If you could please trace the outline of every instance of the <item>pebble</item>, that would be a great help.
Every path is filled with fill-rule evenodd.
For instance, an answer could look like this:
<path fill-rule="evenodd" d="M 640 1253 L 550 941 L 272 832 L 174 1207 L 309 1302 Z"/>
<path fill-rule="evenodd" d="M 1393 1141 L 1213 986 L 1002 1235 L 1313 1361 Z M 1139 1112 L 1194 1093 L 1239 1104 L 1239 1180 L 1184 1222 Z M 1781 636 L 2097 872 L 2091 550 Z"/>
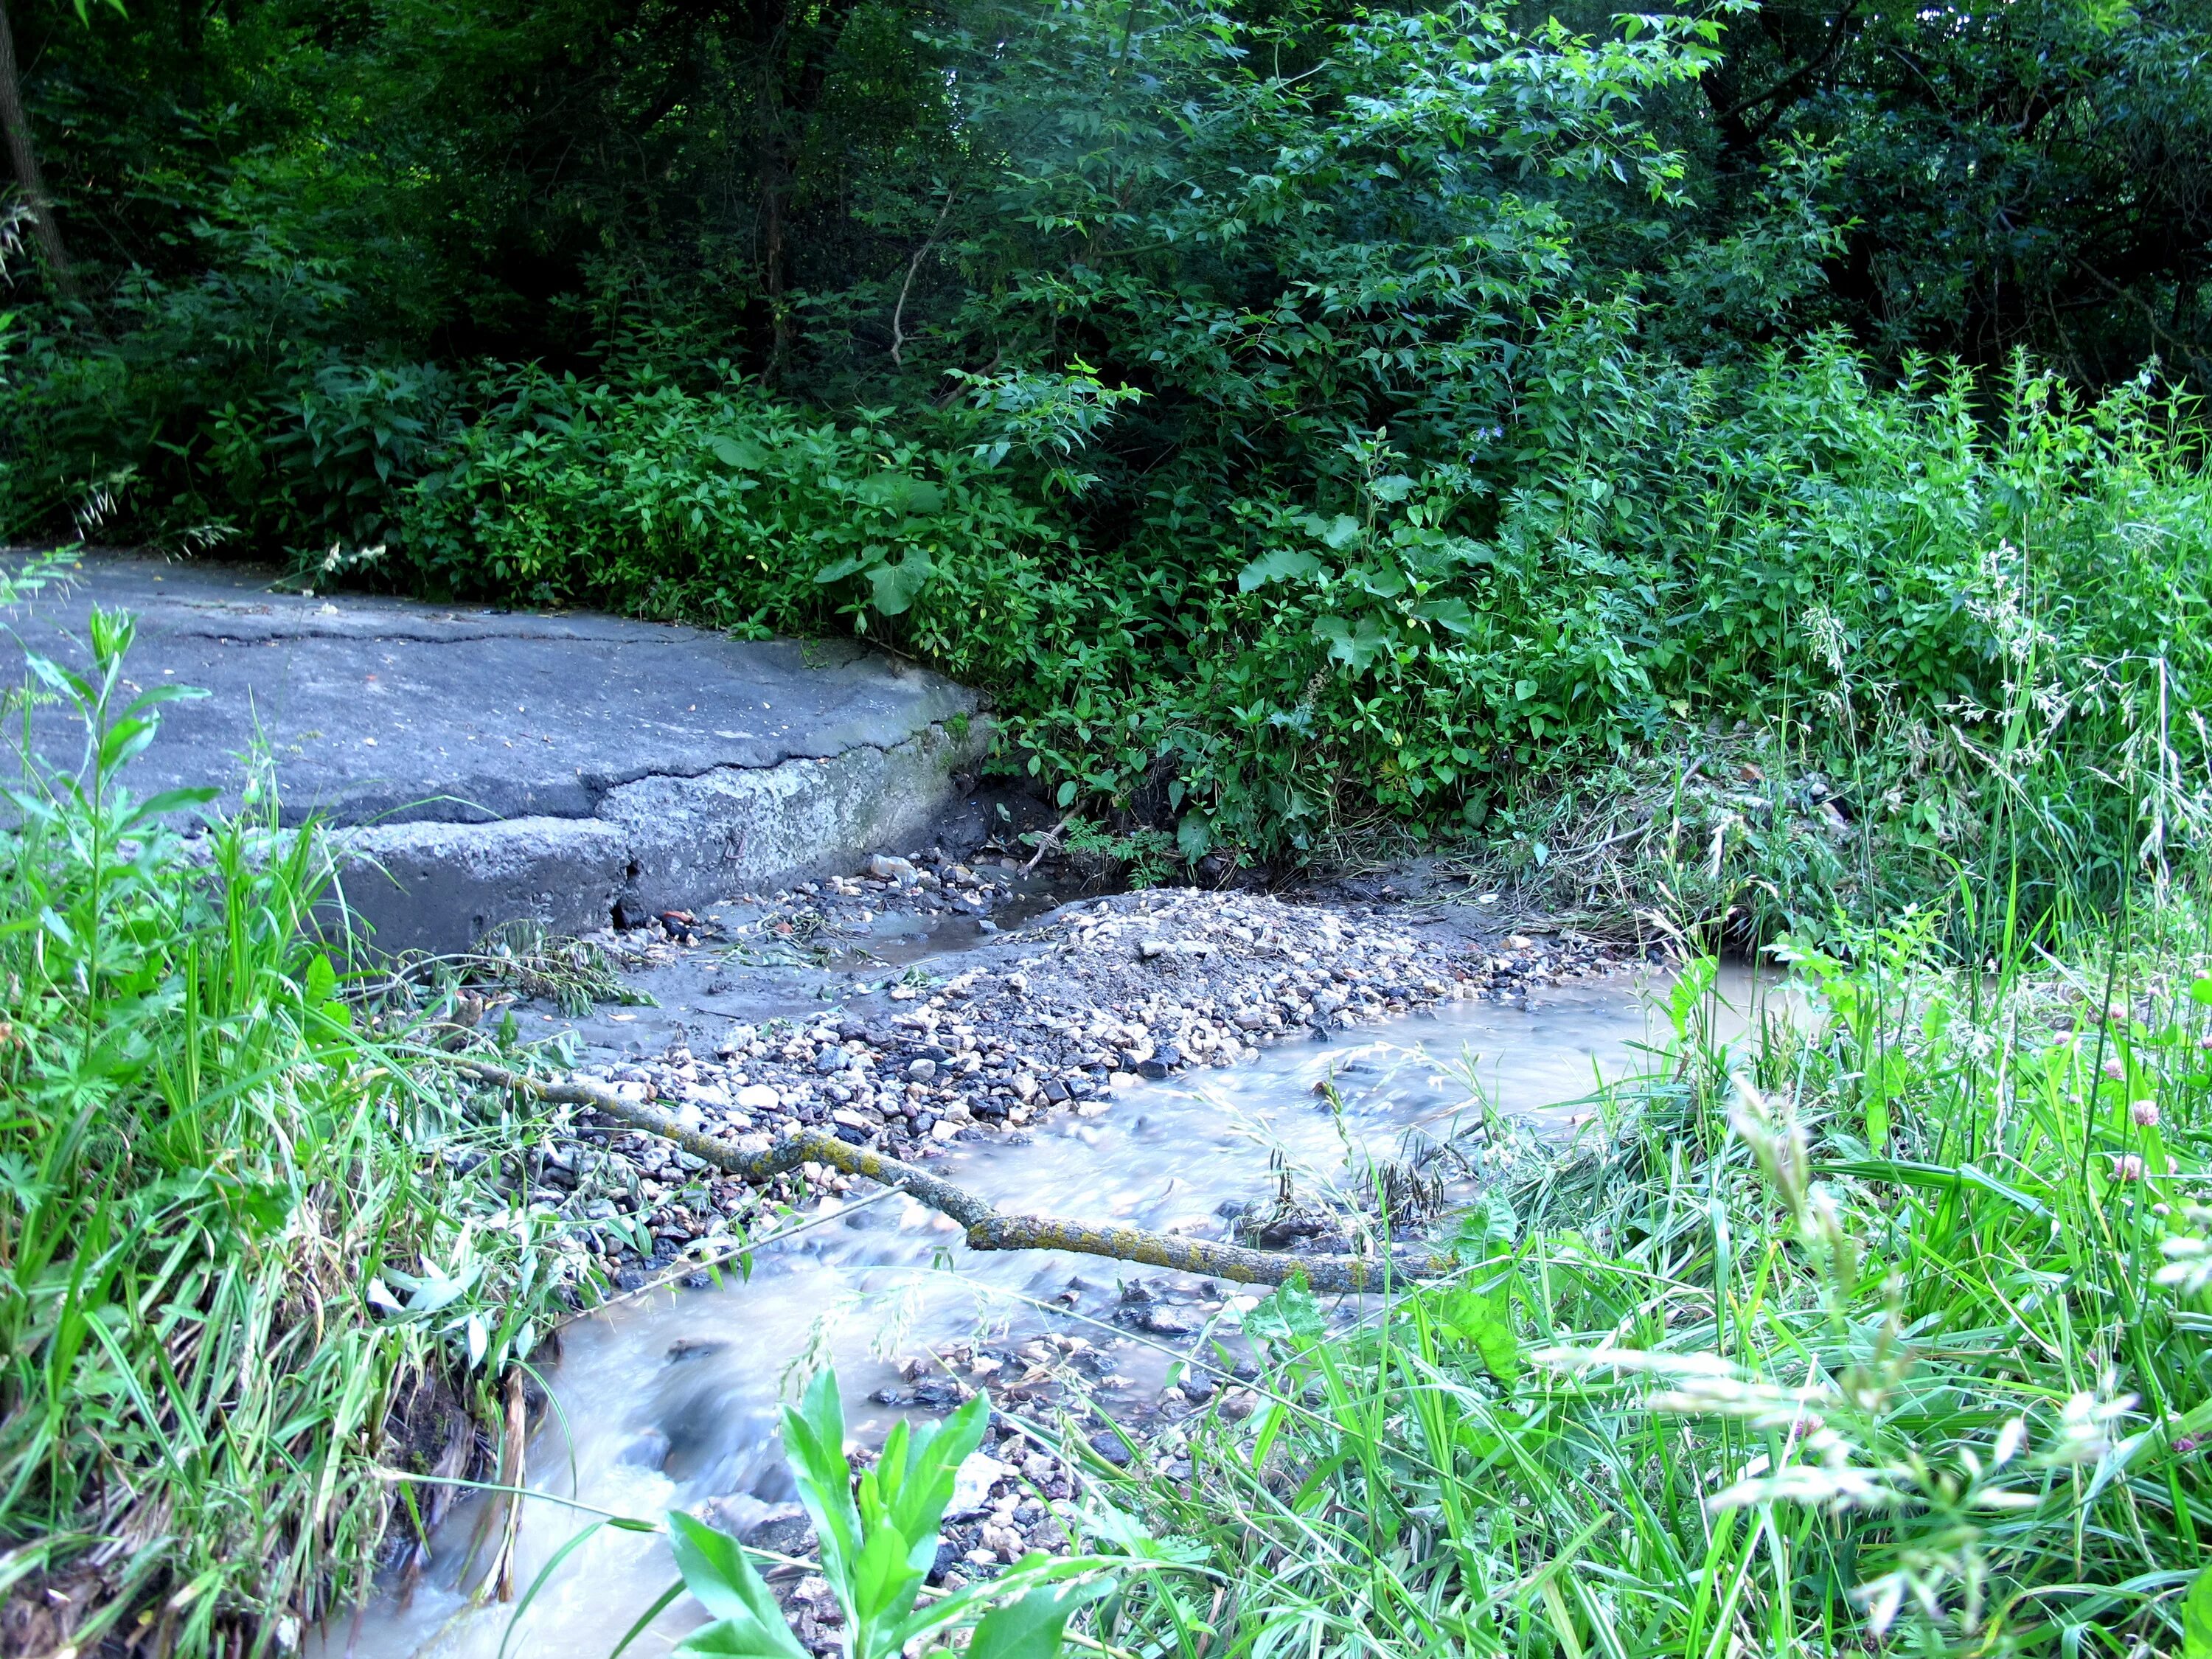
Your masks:
<path fill-rule="evenodd" d="M 1304 903 L 1247 892 L 1158 889 L 1085 902 L 990 940 L 934 981 L 915 974 L 884 988 L 884 1001 L 804 1019 L 732 1023 L 698 1055 L 684 1048 L 588 1071 L 631 1100 L 657 1103 L 699 1131 L 757 1153 L 801 1123 L 832 1129 L 846 1140 L 920 1162 L 939 1158 L 951 1142 L 1029 1127 L 1056 1110 L 1088 1119 L 1110 1109 L 1115 1096 L 1194 1068 L 1231 1065 L 1271 1042 L 1316 1036 L 1446 999 L 1519 994 L 1526 987 L 1610 967 L 1601 949 L 1571 934 L 1542 944 L 1524 933 L 1499 945 L 1421 925 L 1433 916 L 1403 906 Z M 550 1188 L 534 1196 L 599 1228 L 592 1247 L 604 1255 L 631 1249 L 608 1223 L 641 1226 L 669 1250 L 727 1230 L 759 1206 L 740 1184 L 644 1135 L 588 1124 L 586 1142 L 555 1147 Z M 1012 896 L 949 860 L 877 855 L 862 878 L 836 878 L 754 902 L 763 937 L 800 911 L 866 898 L 868 911 L 938 906 L 930 883 L 950 884 L 954 896 Z M 681 945 L 664 923 L 594 938 L 621 963 L 665 960 Z M 851 1180 L 812 1167 L 803 1173 L 809 1194 L 836 1194 Z M 797 1182 L 781 1177 L 773 1197 L 788 1202 Z"/>

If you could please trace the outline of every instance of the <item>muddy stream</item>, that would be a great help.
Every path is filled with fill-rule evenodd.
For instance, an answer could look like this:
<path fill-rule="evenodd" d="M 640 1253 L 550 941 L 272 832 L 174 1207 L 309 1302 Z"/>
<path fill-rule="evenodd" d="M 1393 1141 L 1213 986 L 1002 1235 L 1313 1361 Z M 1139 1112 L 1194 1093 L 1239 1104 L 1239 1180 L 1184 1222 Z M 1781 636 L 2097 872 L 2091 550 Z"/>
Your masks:
<path fill-rule="evenodd" d="M 720 1288 L 661 1291 L 574 1323 L 549 1379 L 555 1399 L 529 1449 L 529 1485 L 599 1509 L 647 1518 L 713 1499 L 717 1523 L 741 1531 L 793 1497 L 775 1425 L 781 1388 L 796 1363 L 826 1353 L 838 1366 L 851 1433 L 864 1443 L 880 1437 L 898 1409 L 870 1396 L 908 1393 L 897 1358 L 988 1337 L 995 1346 L 1058 1332 L 1090 1338 L 1109 1364 L 1093 1395 L 1107 1410 L 1140 1416 L 1173 1363 L 1158 1338 L 1133 1338 L 1113 1323 L 1122 1282 L 1174 1277 L 1097 1258 L 969 1253 L 951 1223 L 901 1195 L 868 1201 L 857 1188 L 845 1213 L 757 1256 L 749 1283 L 731 1273 Z M 1355 1189 L 1369 1161 L 1400 1158 L 1421 1136 L 1443 1141 L 1492 1110 L 1527 1116 L 1548 1133 L 1596 1133 L 1587 1100 L 1599 1084 L 1634 1070 L 1668 1030 L 1651 999 L 1663 981 L 1625 973 L 1591 983 L 1533 992 L 1524 1002 L 1461 1001 L 1324 1042 L 1288 1042 L 1243 1064 L 1120 1090 L 1108 1111 L 1048 1121 L 1023 1140 L 957 1148 L 934 1170 L 1009 1209 L 1225 1237 L 1224 1209 L 1272 1198 L 1271 1158 L 1291 1168 L 1301 1193 Z M 484 1556 L 476 1499 L 455 1505 L 405 1606 L 387 1591 L 356 1622 L 340 1618 L 310 1653 L 376 1659 L 495 1659 L 508 1633 L 512 1607 L 471 1604 Z M 536 1659 L 602 1659 L 672 1575 L 662 1539 L 605 1528 L 565 1561 L 514 1631 L 507 1651 Z M 522 1587 L 590 1517 L 552 1502 L 524 1504 L 515 1580 Z M 1242 1287 L 1181 1281 L 1190 1320 L 1233 1325 Z M 1722 975 L 1718 1036 L 1741 1030 L 1756 988 L 1742 973 Z M 702 1620 L 684 1599 L 632 1649 L 650 1659 Z M 1334 1077 L 1341 1115 L 1314 1085 Z"/>

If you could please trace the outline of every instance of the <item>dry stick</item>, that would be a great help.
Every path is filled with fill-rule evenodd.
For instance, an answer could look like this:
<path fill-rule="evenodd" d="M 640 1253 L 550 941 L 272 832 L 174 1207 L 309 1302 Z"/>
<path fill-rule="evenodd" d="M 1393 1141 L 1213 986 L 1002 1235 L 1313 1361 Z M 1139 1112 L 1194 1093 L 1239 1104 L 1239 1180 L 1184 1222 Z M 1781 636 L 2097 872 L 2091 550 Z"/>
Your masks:
<path fill-rule="evenodd" d="M 585 1081 L 546 1082 L 489 1062 L 465 1058 L 454 1062 L 471 1074 L 555 1103 L 586 1106 L 638 1130 L 664 1138 L 696 1158 L 758 1186 L 809 1161 L 903 1190 L 921 1203 L 951 1218 L 964 1229 L 968 1247 L 976 1250 L 1048 1249 L 1091 1255 L 1247 1284 L 1279 1285 L 1301 1278 L 1316 1292 L 1350 1293 L 1376 1287 L 1387 1275 L 1401 1279 L 1444 1275 L 1456 1265 L 1449 1255 L 1424 1253 L 1382 1262 L 1349 1256 L 1297 1257 L 1126 1227 L 1104 1227 L 998 1211 L 983 1200 L 919 1168 L 812 1129 L 794 1129 L 763 1152 L 749 1154 L 686 1127 L 669 1115 Z"/>
<path fill-rule="evenodd" d="M 1032 872 L 1050 849 L 1058 844 L 1060 836 L 1075 819 L 1077 813 L 1071 811 L 1050 830 L 1037 839 L 1032 856 L 1020 867 L 1023 873 Z"/>

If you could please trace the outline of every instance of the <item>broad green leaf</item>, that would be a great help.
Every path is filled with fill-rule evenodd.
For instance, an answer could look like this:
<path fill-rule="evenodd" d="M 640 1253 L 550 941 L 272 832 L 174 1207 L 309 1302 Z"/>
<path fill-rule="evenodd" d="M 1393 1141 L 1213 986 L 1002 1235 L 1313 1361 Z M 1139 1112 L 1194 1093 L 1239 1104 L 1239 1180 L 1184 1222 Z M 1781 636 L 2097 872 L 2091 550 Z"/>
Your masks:
<path fill-rule="evenodd" d="M 787 1626 L 780 1642 L 775 1633 L 756 1621 L 722 1620 L 705 1626 L 691 1633 L 670 1651 L 676 1656 L 698 1656 L 702 1659 L 811 1659 L 811 1656 L 791 1638 Z"/>
<path fill-rule="evenodd" d="M 2212 1659 L 2212 1566 L 2199 1571 L 2183 1603 L 2183 1642 L 2180 1659 Z"/>
<path fill-rule="evenodd" d="M 668 1518 L 672 1552 L 687 1590 L 733 1634 L 749 1633 L 752 1644 L 743 1648 L 713 1648 L 703 1651 L 763 1653 L 780 1656 L 780 1659 L 800 1659 L 805 1651 L 791 1632 L 773 1595 L 737 1540 L 679 1510 L 671 1510 Z"/>
<path fill-rule="evenodd" d="M 181 787 L 157 793 L 136 805 L 125 823 L 133 826 L 189 808 L 204 805 L 216 800 L 221 791 L 213 787 Z"/>
<path fill-rule="evenodd" d="M 707 446 L 724 465 L 738 471 L 757 471 L 763 465 L 766 459 L 765 453 L 757 445 L 747 441 L 738 441 L 720 434 L 707 439 Z"/>
<path fill-rule="evenodd" d="M 783 1414 L 785 1447 L 801 1501 L 816 1525 L 823 1573 L 842 1599 L 849 1598 L 853 1565 L 860 1551 L 860 1521 L 854 1502 L 849 1467 L 842 1451 L 845 1428 L 835 1373 L 826 1370 L 815 1374 L 798 1407 L 786 1406 Z"/>
<path fill-rule="evenodd" d="M 872 605 L 877 611 L 886 617 L 904 614 L 936 571 L 928 556 L 919 549 L 909 549 L 898 562 L 880 564 L 869 570 L 869 578 L 872 586 Z"/>
<path fill-rule="evenodd" d="M 1329 616 L 1319 618 L 1315 626 L 1315 635 L 1330 644 L 1330 659 L 1345 663 L 1357 672 L 1364 672 L 1395 642 L 1395 632 L 1384 629 L 1373 617 L 1361 617 L 1356 628 L 1340 617 Z"/>
<path fill-rule="evenodd" d="M 1304 1345 L 1320 1340 L 1326 1334 L 1327 1326 L 1317 1300 L 1301 1277 L 1279 1286 L 1245 1315 L 1243 1327 L 1249 1337 Z"/>
<path fill-rule="evenodd" d="M 921 1568 L 912 1563 L 908 1541 L 888 1519 L 878 1518 L 870 1522 L 851 1572 L 849 1615 L 863 1632 L 902 1619 L 911 1607 L 935 1554 L 935 1538 L 931 1538 Z"/>
<path fill-rule="evenodd" d="M 1277 549 L 1247 564 L 1238 574 L 1238 590 L 1249 592 L 1275 580 L 1299 579 L 1312 575 L 1322 568 L 1321 561 L 1311 554 L 1291 549 Z"/>
<path fill-rule="evenodd" d="M 1521 1374 L 1520 1343 L 1513 1327 L 1510 1283 L 1500 1282 L 1481 1289 L 1463 1285 L 1455 1286 L 1445 1294 L 1439 1308 L 1439 1317 L 1453 1336 L 1474 1349 L 1496 1380 L 1510 1384 Z"/>
<path fill-rule="evenodd" d="M 968 1649 L 968 1659 L 1054 1659 L 1062 1649 L 1066 1626 L 1071 1615 L 1085 1604 L 1106 1594 L 1111 1586 L 1103 1580 L 1060 1589 L 1039 1588 L 987 1615 L 976 1626 Z"/>
<path fill-rule="evenodd" d="M 1465 599 L 1454 597 L 1425 601 L 1415 607 L 1415 614 L 1457 635 L 1464 637 L 1473 633 L 1476 624 L 1475 616 Z"/>
<path fill-rule="evenodd" d="M 956 1486 L 959 1467 L 979 1446 L 988 1425 L 988 1396 L 980 1392 L 933 1431 L 917 1436 L 906 1443 L 903 1462 L 888 1503 L 890 1522 L 914 1547 L 918 1564 L 926 1567 L 934 1557 L 939 1525 Z"/>

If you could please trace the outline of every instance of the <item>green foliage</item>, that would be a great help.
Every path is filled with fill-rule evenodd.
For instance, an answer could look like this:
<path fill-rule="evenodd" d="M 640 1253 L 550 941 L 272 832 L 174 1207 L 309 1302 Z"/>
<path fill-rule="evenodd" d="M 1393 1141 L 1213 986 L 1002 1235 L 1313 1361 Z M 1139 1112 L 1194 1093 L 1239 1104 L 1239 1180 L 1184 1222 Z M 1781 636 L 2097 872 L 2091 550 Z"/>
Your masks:
<path fill-rule="evenodd" d="M 416 478 L 396 539 L 416 582 L 445 591 L 521 594 L 540 603 L 590 602 L 742 629 L 823 629 L 878 618 L 910 647 L 942 658 L 974 658 L 993 639 L 1005 650 L 1034 626 L 1042 581 L 1040 550 L 1056 533 L 1048 520 L 964 448 L 926 446 L 871 420 L 844 426 L 767 399 L 732 375 L 708 392 L 694 392 L 641 368 L 617 382 L 586 382 L 523 369 L 481 387 L 484 409 Z"/>
<path fill-rule="evenodd" d="M 10 524 L 283 558 L 301 577 L 685 617 L 741 632 L 857 633 L 981 685 L 997 699 L 1000 766 L 1135 848 L 1139 864 L 1310 857 L 1366 836 L 1413 850 L 1477 844 L 1524 874 L 1544 863 L 1535 805 L 1747 720 L 1831 784 L 1859 836 L 1848 857 L 1771 829 L 1738 837 L 1702 884 L 1759 931 L 1825 923 L 1825 891 L 1863 907 L 2005 870 L 2035 906 L 2085 870 L 2111 892 L 2146 841 L 2193 833 L 2148 750 L 2187 757 L 2204 702 L 2204 432 L 2176 380 L 2115 378 L 2198 315 L 2197 95 L 2176 72 L 2202 27 L 2182 11 L 2018 8 L 1990 19 L 1766 4 L 1582 21 L 1471 1 L 1406 11 L 968 3 L 923 15 L 884 0 L 806 14 L 654 4 L 627 21 L 571 3 L 488 12 L 398 0 L 342 26 L 284 0 L 61 36 L 34 91 L 100 220 L 98 301 L 23 309 L 0 422 Z M 2025 294 L 2104 283 L 2095 343 L 1979 313 L 1985 279 Z M 2099 264 L 2118 222 L 2085 208 L 2122 132 L 2160 158 L 2126 188 L 2127 269 Z M 2021 338 L 2106 364 L 2094 398 L 1990 344 Z M 1965 231 L 2032 207 L 2002 258 Z M 2027 64 L 2052 101 L 1996 118 Z M 71 111 L 191 107 L 167 125 Z M 1920 343 L 1966 351 L 1976 371 L 1914 358 Z"/>
<path fill-rule="evenodd" d="M 377 1463 L 424 1407 L 467 1413 L 470 1392 L 532 1352 L 576 1281 L 573 1261 L 541 1215 L 516 1210 L 489 1179 L 457 1175 L 445 1154 L 520 1140 L 528 1125 L 471 1122 L 453 1080 L 421 1064 L 404 1032 L 377 1034 L 359 1023 L 316 939 L 326 879 L 314 831 L 276 835 L 273 798 L 264 789 L 264 817 L 213 819 L 196 859 L 174 825 L 205 809 L 211 789 L 132 798 L 118 775 L 155 737 L 161 705 L 191 693 L 167 686 L 134 696 L 125 676 L 130 621 L 94 612 L 88 673 L 32 658 L 40 688 L 82 717 L 87 742 L 81 766 L 59 769 L 27 757 L 0 848 L 0 1531 L 13 1541 L 0 1589 L 44 1606 L 43 1585 L 86 1607 L 74 1638 L 90 1649 L 151 1602 L 171 1597 L 165 1638 L 188 1653 L 300 1625 L 364 1592 L 394 1510 Z"/>
<path fill-rule="evenodd" d="M 784 1441 L 798 1488 L 819 1541 L 818 1565 L 843 1612 L 843 1649 L 848 1659 L 884 1659 L 970 1626 L 967 1652 L 990 1659 L 1056 1659 L 1069 1617 L 1112 1588 L 1111 1579 L 1094 1576 L 1110 1564 L 1088 1556 L 1052 1559 L 1035 1551 L 997 1577 L 916 1605 L 939 1547 L 939 1527 L 962 1462 L 977 1449 L 987 1425 L 988 1399 L 980 1393 L 941 1425 L 915 1434 L 905 1419 L 895 1423 L 879 1455 L 855 1482 L 844 1450 L 844 1423 L 835 1374 L 817 1372 L 799 1404 L 783 1411 Z M 804 1652 L 742 1546 L 679 1511 L 668 1517 L 672 1544 L 684 1585 L 714 1620 L 678 1644 L 678 1654 L 803 1659 Z"/>
<path fill-rule="evenodd" d="M 2207 1638 L 2202 1528 L 2212 1493 L 2201 1448 L 2212 1427 L 2212 1239 L 2200 1192 L 2209 1109 L 2201 908 L 2145 907 L 2063 960 L 2001 946 L 1972 974 L 1942 968 L 1924 917 L 1846 936 L 1847 957 L 1820 963 L 1810 1018 L 1769 1022 L 1723 1043 L 1711 968 L 1690 975 L 1651 1070 L 1607 1091 L 1608 1135 L 1516 1170 L 1462 1226 L 1462 1272 L 1350 1327 L 1284 1317 L 1272 1298 L 1247 1318 L 1265 1349 L 1261 1411 L 1189 1421 L 1191 1475 L 1126 1474 L 1107 1497 L 1207 1549 L 1206 1579 L 1159 1576 L 1134 1585 L 1102 1638 L 1133 1652 L 1208 1621 L 1215 1650 L 1256 1656 L 1290 1644 L 1324 1656 L 1395 1651 L 1651 1656 L 1693 1653 L 2192 1653 Z"/>

